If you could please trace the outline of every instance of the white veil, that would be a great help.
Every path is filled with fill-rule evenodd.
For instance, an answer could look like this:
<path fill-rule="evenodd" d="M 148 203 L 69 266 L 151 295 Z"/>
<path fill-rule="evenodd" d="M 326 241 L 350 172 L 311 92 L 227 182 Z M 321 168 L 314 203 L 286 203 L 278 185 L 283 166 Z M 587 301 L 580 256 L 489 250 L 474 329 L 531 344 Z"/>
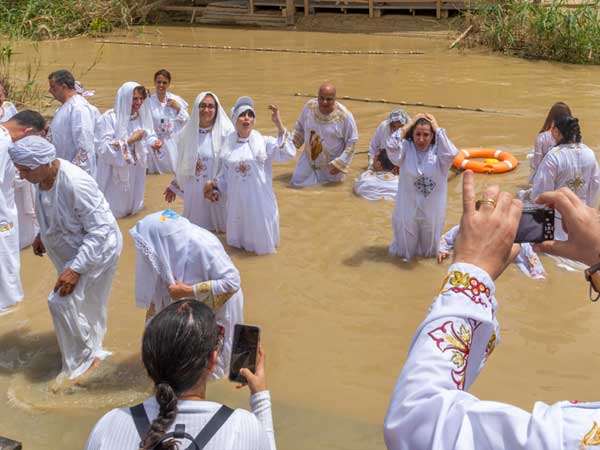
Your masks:
<path fill-rule="evenodd" d="M 123 140 L 127 139 L 128 135 L 127 129 L 131 114 L 131 110 L 133 97 L 133 92 L 135 88 L 142 85 L 136 82 L 130 82 L 125 83 L 118 89 L 114 105 L 114 110 L 116 115 L 117 127 L 115 134 L 115 138 L 118 140 Z M 149 131 L 153 130 L 153 123 L 151 113 L 145 100 L 138 112 L 143 128 Z"/>
<path fill-rule="evenodd" d="M 267 159 L 266 146 L 264 139 L 260 133 L 254 129 L 253 129 L 250 134 L 248 143 L 253 154 L 256 159 L 263 162 Z M 251 111 L 255 114 L 254 127 L 256 126 L 256 112 L 254 108 L 253 99 L 247 96 L 243 96 L 238 98 L 231 110 L 231 115 L 234 128 L 240 115 L 247 111 Z M 227 153 L 230 152 L 237 139 L 237 130 L 227 141 Z"/>
<path fill-rule="evenodd" d="M 221 104 L 218 98 L 213 92 L 206 91 L 200 93 L 195 99 L 190 119 L 180 134 L 178 145 L 176 172 L 176 178 L 182 187 L 186 180 L 195 176 L 195 169 L 197 160 L 199 127 L 199 105 L 206 96 L 210 95 L 214 98 L 217 105 L 217 110 L 213 126 L 211 135 L 214 160 L 212 165 L 213 171 L 210 178 L 215 178 L 220 170 L 220 160 L 219 156 L 222 144 L 226 136 L 234 130 L 234 128 L 227 114 Z"/>

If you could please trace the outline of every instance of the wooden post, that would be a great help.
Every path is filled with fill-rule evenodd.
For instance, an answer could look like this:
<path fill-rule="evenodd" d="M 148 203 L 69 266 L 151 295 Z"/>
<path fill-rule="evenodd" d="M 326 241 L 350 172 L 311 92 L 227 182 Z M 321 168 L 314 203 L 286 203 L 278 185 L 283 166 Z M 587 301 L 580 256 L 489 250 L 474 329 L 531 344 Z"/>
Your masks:
<path fill-rule="evenodd" d="M 249 11 L 248 11 L 250 15 L 253 15 L 254 13 L 254 0 L 247 0 L 249 1 L 248 5 L 249 7 Z"/>
<path fill-rule="evenodd" d="M 295 0 L 286 0 L 286 24 L 289 25 L 294 25 L 295 21 L 295 12 L 296 14 Z"/>
<path fill-rule="evenodd" d="M 441 18 L 441 0 L 436 0 L 436 18 L 439 19 Z"/>
<path fill-rule="evenodd" d="M 369 7 L 369 16 L 370 18 L 374 17 L 374 0 L 370 0 L 368 1 Z"/>
<path fill-rule="evenodd" d="M 309 4 L 309 0 L 304 0 L 304 15 L 306 18 L 309 14 L 309 8 L 310 8 Z"/>

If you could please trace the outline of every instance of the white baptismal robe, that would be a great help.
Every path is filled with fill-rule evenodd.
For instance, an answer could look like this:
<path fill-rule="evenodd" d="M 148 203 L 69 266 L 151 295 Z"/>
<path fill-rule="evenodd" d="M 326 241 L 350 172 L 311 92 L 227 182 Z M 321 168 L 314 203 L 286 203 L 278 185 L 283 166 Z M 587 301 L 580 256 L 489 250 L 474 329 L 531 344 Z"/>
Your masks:
<path fill-rule="evenodd" d="M 212 202 L 204 197 L 204 187 L 206 182 L 215 178 L 218 173 L 220 159 L 213 146 L 212 129 L 199 129 L 198 140 L 198 158 L 196 164 L 195 177 L 187 179 L 183 183 L 175 179 L 168 188 L 184 198 L 184 209 L 183 216 L 187 218 L 193 223 L 206 229 L 218 232 L 226 232 L 226 195 L 217 202 Z"/>
<path fill-rule="evenodd" d="M 63 363 L 62 371 L 71 379 L 83 374 L 91 365 L 96 358 L 104 359 L 109 353 L 103 350 L 102 343 L 106 330 L 106 306 L 122 246 L 122 238 L 117 223 L 95 181 L 86 173 L 67 161 L 59 159 L 60 167 L 54 184 L 50 190 L 40 190 L 39 184 L 36 189 L 36 214 L 39 221 L 41 238 L 47 252 L 59 275 L 66 269 L 70 268 L 81 275 L 73 293 L 63 297 L 57 292 L 52 291 L 48 297 L 49 306 L 62 355 Z"/>
<path fill-rule="evenodd" d="M 369 149 L 369 154 L 368 158 L 369 162 L 369 167 L 372 167 L 377 153 L 386 150 L 385 146 L 388 139 L 391 133 L 390 126 L 390 122 L 388 118 L 379 124 L 370 142 Z"/>
<path fill-rule="evenodd" d="M 0 266 L 0 311 L 10 307 L 23 299 L 23 290 L 20 278 L 20 262 L 19 245 L 18 214 L 15 199 L 14 182 L 16 174 L 15 168 L 8 153 L 8 149 L 12 144 L 12 140 L 7 130 L 0 125 L 0 258 L 2 262 Z"/>
<path fill-rule="evenodd" d="M 368 200 L 378 200 L 382 199 L 387 200 L 394 200 L 398 189 L 398 176 L 389 171 L 376 171 L 369 169 L 362 173 L 355 181 L 354 190 L 356 194 Z"/>
<path fill-rule="evenodd" d="M 227 195 L 226 205 L 227 215 L 227 244 L 260 255 L 274 253 L 279 241 L 279 214 L 277 202 L 272 185 L 272 161 L 286 161 L 294 158 L 296 150 L 287 130 L 277 138 L 262 135 L 254 129 L 249 138 L 239 138 L 235 131 L 230 134 L 224 143 L 225 147 L 222 152 L 222 170 L 218 178 L 219 190 Z"/>
<path fill-rule="evenodd" d="M 600 192 L 600 172 L 594 152 L 583 143 L 558 145 L 548 152 L 540 164 L 534 178 L 531 193 L 531 200 L 546 192 L 556 190 L 566 186 L 570 189 L 587 205 L 593 208 L 596 206 Z M 563 229 L 560 215 L 556 210 L 555 215 L 555 240 L 567 240 L 567 235 Z"/>
<path fill-rule="evenodd" d="M 394 237 L 389 252 L 408 260 L 416 256 L 436 257 L 445 218 L 447 199 L 447 183 L 448 171 L 458 151 L 446 134 L 444 128 L 438 128 L 435 137 L 435 143 L 425 151 L 416 150 L 414 142 L 401 138 L 401 129 L 391 135 L 386 143 L 388 159 L 399 168 L 398 191 L 392 218 Z"/>
<path fill-rule="evenodd" d="M 83 96 L 78 94 L 71 97 L 57 109 L 51 123 L 48 138 L 55 145 L 57 157 L 68 161 L 81 168 L 95 178 L 96 174 L 96 154 L 94 144 L 94 135 L 95 125 L 100 114 L 97 108 L 89 103 Z"/>
<path fill-rule="evenodd" d="M 311 99 L 306 103 L 296 124 L 293 136 L 294 145 L 299 149 L 304 143 L 304 149 L 299 158 L 291 180 L 291 186 L 300 187 L 325 183 L 342 181 L 349 168 L 354 155 L 354 147 L 358 140 L 358 131 L 353 115 L 340 103 L 336 101 L 336 107 L 331 114 L 325 115 L 319 112 L 317 99 Z M 334 175 L 329 174 L 331 163 L 342 172 Z"/>
<path fill-rule="evenodd" d="M 35 213 L 35 186 L 27 180 L 22 179 L 18 172 L 15 177 L 15 200 L 18 212 L 19 234 L 19 243 L 20 249 L 24 249 L 32 244 L 39 231 L 39 227 Z"/>
<path fill-rule="evenodd" d="M 497 304 L 494 297 L 495 285 L 487 273 L 472 264 L 452 264 L 442 289 L 430 309 L 426 319 L 419 327 L 412 341 L 406 362 L 394 389 L 384 424 L 384 439 L 389 450 L 507 450 L 558 450 L 591 449 L 599 443 L 600 403 L 579 403 L 565 401 L 550 405 L 537 401 L 531 413 L 509 404 L 480 400 L 466 391 L 470 388 L 498 341 L 499 326 L 496 317 Z"/>
<path fill-rule="evenodd" d="M 6 122 L 7 121 L 18 112 L 14 104 L 8 101 L 4 101 L 0 107 L 0 123 Z"/>
<path fill-rule="evenodd" d="M 556 142 L 553 137 L 551 131 L 548 130 L 540 133 L 536 136 L 536 140 L 533 153 L 529 154 L 528 156 L 530 164 L 530 173 L 528 182 L 532 183 L 538 168 L 545 155 L 555 146 L 556 146 Z"/>
<path fill-rule="evenodd" d="M 181 227 L 181 231 L 177 237 L 180 252 L 169 247 L 170 260 L 158 262 L 161 267 L 169 267 L 172 278 L 188 285 L 196 285 L 201 299 L 208 305 L 223 305 L 215 311 L 217 323 L 224 328 L 223 346 L 218 356 L 217 366 L 212 378 L 219 378 L 228 374 L 231 356 L 234 327 L 236 323 L 243 323 L 243 307 L 244 303 L 240 275 L 218 238 L 209 231 L 186 221 Z M 165 282 L 159 274 L 160 267 L 155 268 L 149 258 L 145 258 L 143 240 L 132 231 L 132 235 L 138 249 L 136 261 L 139 265 L 136 271 L 136 306 L 149 310 L 153 303 L 157 313 L 173 302 L 167 290 L 169 283 Z M 168 245 L 167 241 L 154 245 Z M 162 258 L 158 256 L 151 258 L 155 261 Z"/>
<path fill-rule="evenodd" d="M 153 124 L 156 135 L 162 142 L 162 146 L 159 152 L 150 151 L 148 157 L 148 172 L 153 174 L 156 173 L 174 173 L 177 159 L 177 141 L 178 135 L 182 128 L 189 120 L 189 116 L 187 111 L 188 105 L 182 98 L 167 91 L 164 104 L 160 102 L 156 93 L 152 94 L 148 100 L 149 109 L 152 115 Z M 175 109 L 167 105 L 167 99 L 174 99 L 180 106 L 179 112 Z"/>
<path fill-rule="evenodd" d="M 115 110 L 110 109 L 100 116 L 96 125 L 95 142 L 98 159 L 98 165 L 97 176 L 98 184 L 116 218 L 124 217 L 139 212 L 143 207 L 147 157 L 151 150 L 150 146 L 157 140 L 154 130 L 143 128 L 140 116 L 129 120 L 127 131 L 130 137 L 136 130 L 144 129 L 146 135 L 140 140 L 129 146 L 125 140 L 116 141 L 115 134 L 117 127 Z"/>
<path fill-rule="evenodd" d="M 521 249 L 513 261 L 521 271 L 521 272 L 533 279 L 545 279 L 545 270 L 538 255 L 535 252 L 529 242 L 520 244 Z M 453 251 L 455 243 L 460 227 L 456 225 L 443 235 L 440 240 L 439 252 L 449 254 Z"/>

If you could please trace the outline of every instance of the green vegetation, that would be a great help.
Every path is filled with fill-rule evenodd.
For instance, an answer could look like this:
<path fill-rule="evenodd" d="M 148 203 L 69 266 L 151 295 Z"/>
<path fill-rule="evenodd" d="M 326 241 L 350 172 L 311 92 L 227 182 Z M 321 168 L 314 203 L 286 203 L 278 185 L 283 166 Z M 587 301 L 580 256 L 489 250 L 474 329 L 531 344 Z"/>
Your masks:
<path fill-rule="evenodd" d="M 492 2 L 482 0 L 466 14 L 468 20 L 474 27 L 474 36 L 477 41 L 495 50 L 515 54 L 526 57 L 552 60 L 569 63 L 586 64 L 600 64 L 600 22 L 599 18 L 600 0 L 593 4 L 585 4 L 575 7 L 567 7 L 567 3 L 562 0 L 543 4 L 531 2 L 527 0 L 499 0 Z"/>
<path fill-rule="evenodd" d="M 39 110 L 43 109 L 46 105 L 47 101 L 46 94 L 36 79 L 40 65 L 40 58 L 36 57 L 33 62 L 28 62 L 25 66 L 23 72 L 23 78 L 17 78 L 14 74 L 15 69 L 13 61 L 13 51 L 11 46 L 3 44 L 0 48 L 0 82 L 4 87 L 10 100 L 20 109 L 24 107 Z M 37 56 L 37 49 L 34 45 L 34 49 Z"/>
<path fill-rule="evenodd" d="M 127 26 L 135 20 L 145 15 L 144 11 L 147 7 L 144 0 L 0 0 L 0 33 L 13 38 L 21 39 L 25 38 L 35 40 L 64 38 L 84 34 L 95 34 L 111 31 L 114 27 Z"/>

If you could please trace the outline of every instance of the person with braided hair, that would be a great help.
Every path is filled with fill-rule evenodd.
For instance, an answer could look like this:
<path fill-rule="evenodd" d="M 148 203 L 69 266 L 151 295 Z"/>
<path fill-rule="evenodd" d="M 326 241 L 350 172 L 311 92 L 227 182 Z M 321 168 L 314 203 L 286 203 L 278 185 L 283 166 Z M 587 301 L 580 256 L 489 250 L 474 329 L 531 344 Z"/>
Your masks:
<path fill-rule="evenodd" d="M 557 145 L 550 150 L 542 160 L 536 172 L 533 182 L 530 198 L 534 199 L 546 192 L 557 190 L 566 186 L 578 196 L 587 206 L 595 207 L 600 193 L 600 172 L 594 152 L 582 142 L 582 137 L 578 119 L 568 115 L 561 115 L 555 119 L 551 129 L 552 135 Z M 555 240 L 567 240 L 567 233 L 563 230 L 561 216 L 556 213 L 555 224 Z"/>
<path fill-rule="evenodd" d="M 145 330 L 142 345 L 142 360 L 148 374 L 154 384 L 155 396 L 132 408 L 114 409 L 103 416 L 91 431 L 85 450 L 129 449 L 158 450 L 173 450 L 179 447 L 170 432 L 184 426 L 186 435 L 201 437 L 211 426 L 206 425 L 224 411 L 231 413 L 202 448 L 206 450 L 276 450 L 273 426 L 270 395 L 266 388 L 265 371 L 265 354 L 259 345 L 255 374 L 244 368 L 240 372 L 249 382 L 251 412 L 241 409 L 230 410 L 219 403 L 206 400 L 206 385 L 217 364 L 220 341 L 220 332 L 213 312 L 208 306 L 195 300 L 185 299 L 171 304 L 156 315 Z M 185 442 L 180 448 L 188 448 L 189 443 Z M 139 416 L 146 420 L 140 425 Z"/>

